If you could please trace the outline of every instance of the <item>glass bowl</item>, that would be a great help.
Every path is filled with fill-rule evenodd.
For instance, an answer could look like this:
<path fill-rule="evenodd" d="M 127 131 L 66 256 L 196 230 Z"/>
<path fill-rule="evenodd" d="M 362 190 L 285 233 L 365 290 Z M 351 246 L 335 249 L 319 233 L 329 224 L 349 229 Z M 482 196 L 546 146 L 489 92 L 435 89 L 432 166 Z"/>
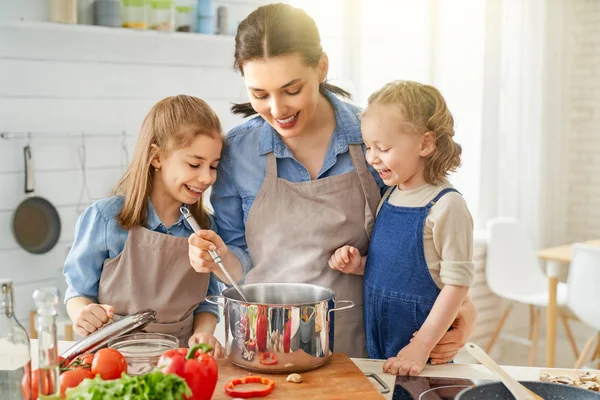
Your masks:
<path fill-rule="evenodd" d="M 157 366 L 160 356 L 165 352 L 172 349 L 177 349 L 179 346 L 179 341 L 175 336 L 159 333 L 137 333 L 114 338 L 108 342 L 108 347 L 117 350 L 123 355 L 127 362 L 128 366 L 127 375 L 142 375 L 149 372 Z"/>

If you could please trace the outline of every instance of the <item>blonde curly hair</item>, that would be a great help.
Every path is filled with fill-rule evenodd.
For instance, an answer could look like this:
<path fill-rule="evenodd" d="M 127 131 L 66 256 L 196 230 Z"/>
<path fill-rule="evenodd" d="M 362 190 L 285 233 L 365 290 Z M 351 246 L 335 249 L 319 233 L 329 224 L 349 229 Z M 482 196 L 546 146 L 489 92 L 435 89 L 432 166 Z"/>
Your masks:
<path fill-rule="evenodd" d="M 462 149 L 460 145 L 454 141 L 454 120 L 440 91 L 432 86 L 413 81 L 398 80 L 388 83 L 369 96 L 367 107 L 374 104 L 391 105 L 398 106 L 407 127 L 416 133 L 432 132 L 435 143 L 435 150 L 426 158 L 424 173 L 424 178 L 427 183 L 437 185 L 443 182 L 450 172 L 454 172 L 461 166 L 461 155 Z"/>

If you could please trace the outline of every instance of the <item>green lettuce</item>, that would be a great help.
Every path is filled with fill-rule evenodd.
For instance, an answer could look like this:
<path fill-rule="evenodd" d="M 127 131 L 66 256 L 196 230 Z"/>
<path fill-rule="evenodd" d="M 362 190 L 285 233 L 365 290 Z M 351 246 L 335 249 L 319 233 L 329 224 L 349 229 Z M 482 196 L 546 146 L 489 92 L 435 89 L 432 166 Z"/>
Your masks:
<path fill-rule="evenodd" d="M 156 370 L 147 374 L 139 376 L 129 376 L 124 374 L 120 379 L 112 380 L 102 380 L 98 375 L 93 379 L 86 379 L 76 387 L 67 389 L 66 394 L 66 400 L 183 400 L 187 396 L 191 396 L 191 390 L 182 378 L 173 374 L 163 374 L 160 370 Z"/>

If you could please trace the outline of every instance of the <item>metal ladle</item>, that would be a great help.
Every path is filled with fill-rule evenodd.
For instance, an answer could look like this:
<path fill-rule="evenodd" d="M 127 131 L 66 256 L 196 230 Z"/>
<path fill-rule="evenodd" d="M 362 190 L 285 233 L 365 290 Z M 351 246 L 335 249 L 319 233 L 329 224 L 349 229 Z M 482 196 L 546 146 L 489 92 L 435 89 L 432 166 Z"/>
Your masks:
<path fill-rule="evenodd" d="M 242 290 L 232 278 L 228 272 L 223 265 L 222 260 L 218 253 L 214 250 L 208 250 L 209 253 L 213 260 L 219 267 L 225 276 L 240 295 L 245 302 L 249 302 L 247 298 Z M 196 234 L 201 230 L 201 228 L 196 220 L 191 213 L 188 208 L 184 207 L 180 207 L 180 211 L 184 217 L 188 222 Z"/>

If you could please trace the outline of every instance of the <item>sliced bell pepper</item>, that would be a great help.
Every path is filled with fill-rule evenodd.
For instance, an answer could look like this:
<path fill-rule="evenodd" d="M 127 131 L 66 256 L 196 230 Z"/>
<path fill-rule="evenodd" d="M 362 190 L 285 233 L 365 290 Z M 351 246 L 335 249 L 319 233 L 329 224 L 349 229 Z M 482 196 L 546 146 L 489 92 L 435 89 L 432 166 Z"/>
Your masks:
<path fill-rule="evenodd" d="M 290 350 L 291 332 L 291 319 L 286 322 L 284 330 L 283 339 L 284 352 L 289 354 Z"/>
<path fill-rule="evenodd" d="M 275 353 L 266 352 L 262 353 L 259 359 L 259 361 L 261 364 L 269 366 L 270 365 L 275 365 L 278 363 L 278 359 Z"/>
<path fill-rule="evenodd" d="M 248 376 L 246 377 L 233 379 L 225 384 L 225 391 L 228 396 L 239 398 L 243 398 L 264 397 L 270 394 L 273 390 L 275 386 L 275 382 L 273 380 L 259 376 Z M 236 390 L 236 386 L 247 384 L 251 383 L 257 383 L 265 385 L 264 388 L 248 391 Z"/>
<path fill-rule="evenodd" d="M 164 353 L 159 359 L 158 366 L 165 373 L 170 373 L 178 375 L 184 379 L 192 391 L 192 396 L 187 398 L 189 400 L 211 400 L 218 378 L 218 370 L 216 362 L 211 356 L 206 353 L 212 350 L 212 346 L 205 344 L 197 344 L 188 350 L 184 348 L 180 348 L 176 350 L 170 350 Z"/>
<path fill-rule="evenodd" d="M 255 351 L 256 347 L 256 341 L 253 339 L 248 339 L 245 344 L 248 351 Z"/>

